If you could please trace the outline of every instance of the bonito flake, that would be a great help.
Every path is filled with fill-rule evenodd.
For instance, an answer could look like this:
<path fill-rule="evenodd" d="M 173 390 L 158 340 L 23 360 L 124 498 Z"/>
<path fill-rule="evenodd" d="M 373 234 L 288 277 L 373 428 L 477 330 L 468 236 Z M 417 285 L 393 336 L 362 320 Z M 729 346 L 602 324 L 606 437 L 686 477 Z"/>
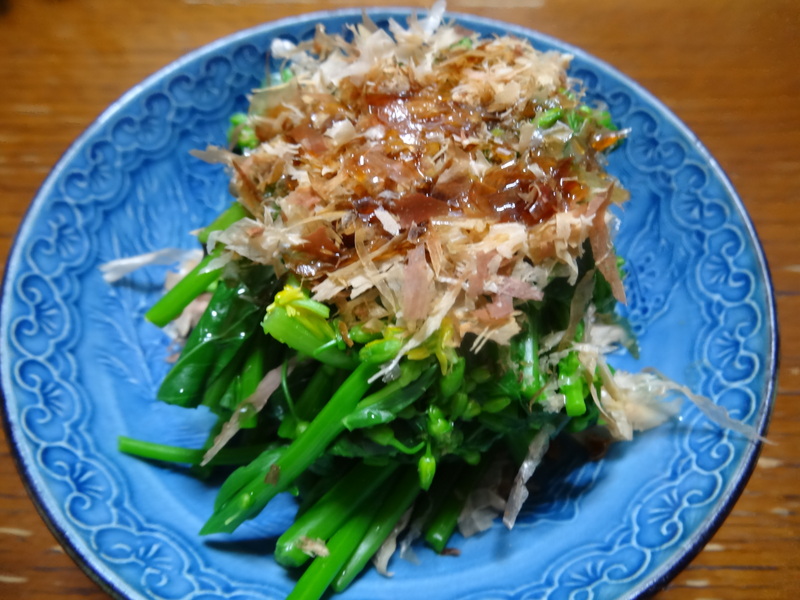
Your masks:
<path fill-rule="evenodd" d="M 590 241 L 598 266 L 619 300 L 625 299 L 609 234 L 610 206 L 624 201 L 628 196 L 604 168 L 604 151 L 625 135 L 591 117 L 567 78 L 570 55 L 535 50 L 526 40 L 510 37 L 482 38 L 443 20 L 442 6 L 437 4 L 426 19 L 410 19 L 407 27 L 391 21 L 387 32 L 368 21 L 350 28 L 350 42 L 319 27 L 313 39 L 299 45 L 276 39 L 271 48 L 273 57 L 283 59 L 291 81 L 255 92 L 248 121 L 260 143 L 243 155 L 227 154 L 237 196 L 253 216 L 213 238 L 250 260 L 272 265 L 279 273 L 294 272 L 317 299 L 335 306 L 344 327 L 374 326 L 380 313 L 384 324 L 404 330 L 407 341 L 397 361 L 446 324 L 452 332 L 447 342 L 456 347 L 468 333 L 477 336 L 476 348 L 489 340 L 504 345 L 518 332 L 516 302 L 541 299 L 543 286 L 554 276 L 577 277 L 577 261 Z"/>

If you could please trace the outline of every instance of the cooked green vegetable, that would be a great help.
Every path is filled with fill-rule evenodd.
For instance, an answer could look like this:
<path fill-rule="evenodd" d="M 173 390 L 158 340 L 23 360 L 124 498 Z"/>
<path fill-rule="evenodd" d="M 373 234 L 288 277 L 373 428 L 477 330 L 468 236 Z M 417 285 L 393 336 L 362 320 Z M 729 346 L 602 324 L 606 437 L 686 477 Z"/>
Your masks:
<path fill-rule="evenodd" d="M 375 503 L 376 510 L 367 530 L 364 534 L 345 565 L 341 568 L 331 586 L 334 591 L 339 592 L 344 590 L 365 567 L 391 533 L 406 511 L 410 509 L 420 490 L 417 474 L 411 469 L 405 468 L 392 486 L 385 492 L 385 496 L 380 503 Z"/>
<path fill-rule="evenodd" d="M 281 564 L 288 567 L 295 567 L 303 565 L 310 556 L 303 551 L 303 539 L 329 539 L 363 504 L 372 500 L 373 492 L 382 486 L 394 471 L 393 466 L 371 466 L 362 464 L 356 466 L 336 483 L 332 488 L 307 511 L 297 518 L 294 523 L 278 540 L 275 552 L 275 559 Z"/>
<path fill-rule="evenodd" d="M 212 158 L 230 163 L 237 201 L 199 234 L 200 243 L 215 245 L 210 254 L 145 315 L 162 327 L 207 291 L 212 297 L 157 394 L 161 401 L 214 412 L 219 421 L 202 449 L 184 449 L 120 438 L 120 450 L 143 458 L 197 465 L 205 470 L 233 464 L 200 534 L 227 533 L 260 514 L 279 493 L 298 493 L 301 505 L 295 522 L 277 541 L 275 559 L 290 568 L 308 564 L 290 598 L 320 598 L 330 586 L 339 592 L 353 581 L 409 511 L 424 522 L 424 539 L 440 554 L 452 538 L 470 496 L 491 466 L 507 460 L 511 477 L 494 477 L 508 499 L 503 521 L 513 524 L 527 494 L 525 486 L 553 436 L 605 423 L 616 437 L 628 439 L 632 426 L 625 411 L 639 400 L 637 427 L 653 397 L 606 366 L 605 354 L 631 339 L 613 308 L 626 296 L 610 236 L 611 208 L 628 198 L 616 180 L 605 172 L 603 152 L 624 140 L 605 110 L 589 107 L 568 85 L 566 56 L 537 52 L 527 42 L 509 37 L 484 39 L 443 24 L 428 31 L 411 22 L 415 34 L 382 43 L 387 55 L 364 50 L 380 33 L 365 27 L 351 42 L 318 29 L 316 43 L 298 48 L 287 42 L 275 42 L 275 57 L 288 60 L 280 81 L 254 93 L 250 113 L 232 116 L 229 142 L 236 152 L 212 149 Z"/>
<path fill-rule="evenodd" d="M 145 318 L 155 325 L 162 327 L 178 317 L 181 313 L 192 301 L 209 288 L 220 277 L 221 269 L 206 270 L 210 263 L 221 255 L 221 248 L 209 254 L 184 277 L 145 314 Z"/>
<path fill-rule="evenodd" d="M 248 338 L 256 332 L 265 307 L 274 292 L 277 282 L 270 268 L 259 265 L 242 266 L 238 271 L 239 281 L 220 280 L 205 312 L 187 340 L 179 359 L 167 375 L 159 390 L 158 398 L 169 403 L 192 407 L 200 404 L 208 386 L 218 378 L 244 345 Z M 220 384 L 224 394 L 225 381 Z"/>

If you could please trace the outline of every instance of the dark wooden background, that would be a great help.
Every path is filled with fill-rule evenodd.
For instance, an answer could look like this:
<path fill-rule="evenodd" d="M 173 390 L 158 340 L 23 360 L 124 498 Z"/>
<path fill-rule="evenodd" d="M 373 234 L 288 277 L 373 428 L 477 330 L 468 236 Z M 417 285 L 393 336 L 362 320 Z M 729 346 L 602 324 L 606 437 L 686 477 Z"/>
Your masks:
<path fill-rule="evenodd" d="M 769 437 L 778 444 L 764 448 L 755 472 L 732 513 L 705 549 L 658 597 L 664 600 L 746 600 L 764 598 L 795 598 L 800 576 L 800 460 L 796 446 L 800 423 L 800 215 L 800 47 L 800 3 L 793 0 L 451 0 L 448 8 L 518 23 L 577 45 L 628 74 L 661 99 L 695 132 L 728 173 L 753 218 L 772 269 L 780 322 L 782 359 L 777 398 Z M 17 228 L 39 185 L 74 138 L 110 103 L 137 82 L 188 51 L 227 34 L 269 20 L 304 12 L 361 4 L 355 1 L 295 0 L 0 0 L 0 264 L 5 264 Z M 0 598 L 93 600 L 106 596 L 60 549 L 34 509 L 15 470 L 5 440 L 0 440 Z"/>

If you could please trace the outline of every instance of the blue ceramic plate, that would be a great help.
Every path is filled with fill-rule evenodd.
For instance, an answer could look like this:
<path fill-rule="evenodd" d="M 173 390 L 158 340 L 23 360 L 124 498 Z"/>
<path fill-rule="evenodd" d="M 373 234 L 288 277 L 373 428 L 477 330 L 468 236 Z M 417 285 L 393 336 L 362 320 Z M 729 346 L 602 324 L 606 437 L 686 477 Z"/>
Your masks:
<path fill-rule="evenodd" d="M 267 24 L 216 42 L 172 64 L 130 91 L 99 118 L 63 157 L 36 197 L 18 235 L 8 267 L 2 298 L 2 380 L 9 437 L 32 495 L 61 542 L 105 589 L 125 598 L 281 598 L 293 581 L 270 557 L 272 539 L 292 518 L 292 502 L 281 498 L 230 538 L 200 539 L 197 533 L 212 507 L 215 488 L 178 469 L 166 469 L 118 454 L 115 440 L 120 434 L 180 445 L 200 444 L 206 419 L 154 401 L 156 386 L 167 369 L 167 339 L 141 317 L 157 296 L 164 270 L 139 272 L 116 288 L 104 284 L 97 267 L 108 260 L 170 246 L 195 244 L 188 232 L 210 221 L 228 202 L 226 178 L 222 170 L 191 158 L 188 150 L 223 143 L 229 114 L 246 107 L 246 94 L 261 83 L 266 50 L 274 38 L 308 39 L 319 21 L 332 32 L 360 19 L 360 10 L 311 15 Z M 578 49 L 519 27 L 469 16 L 455 16 L 464 26 L 488 35 L 507 32 L 530 39 L 538 47 L 574 53 L 572 75 L 585 80 L 591 99 L 607 102 L 616 122 L 631 129 L 630 139 L 613 155 L 610 166 L 632 193 L 617 244 L 629 267 L 627 315 L 641 339 L 641 360 L 618 359 L 629 370 L 651 365 L 727 407 L 733 415 L 763 431 L 771 408 L 776 370 L 776 328 L 772 292 L 764 257 L 743 205 L 716 163 L 690 132 L 652 96 L 624 76 Z M 419 564 L 394 560 L 392 580 L 368 572 L 342 598 L 376 600 L 414 597 L 459 600 L 638 597 L 658 589 L 702 547 L 730 509 L 754 465 L 758 446 L 710 424 L 692 405 L 686 405 L 679 420 L 612 448 L 603 460 L 543 474 L 537 483 L 549 493 L 535 495 L 511 533 L 499 525 L 471 540 L 455 539 L 461 557 L 439 557 L 419 547 Z M 407 10 L 376 10 L 370 14 L 378 24 L 407 17 Z"/>

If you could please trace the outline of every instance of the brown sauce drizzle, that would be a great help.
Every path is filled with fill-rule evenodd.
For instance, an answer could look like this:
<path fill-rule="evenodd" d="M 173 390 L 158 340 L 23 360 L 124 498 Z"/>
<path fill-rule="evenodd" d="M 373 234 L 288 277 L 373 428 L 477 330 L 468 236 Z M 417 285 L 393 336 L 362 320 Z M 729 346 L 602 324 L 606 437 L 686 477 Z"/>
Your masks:
<path fill-rule="evenodd" d="M 366 242 L 369 249 L 386 242 L 388 235 L 374 213 L 380 207 L 390 212 L 396 219 L 406 240 L 421 235 L 435 218 L 476 218 L 499 223 L 518 222 L 530 227 L 551 219 L 554 215 L 588 199 L 588 189 L 575 173 L 574 159 L 552 156 L 545 148 L 520 160 L 516 145 L 519 135 L 510 127 L 502 128 L 487 141 L 484 128 L 491 130 L 501 123 L 501 115 L 488 111 L 489 102 L 483 99 L 475 105 L 456 102 L 452 93 L 466 70 L 483 60 L 479 51 L 447 58 L 440 81 L 423 89 L 408 75 L 407 86 L 389 94 L 379 73 L 376 81 L 360 86 L 344 78 L 335 94 L 310 92 L 299 97 L 299 106 L 310 113 L 301 123 L 281 131 L 257 131 L 263 140 L 280 134 L 302 147 L 307 154 L 303 161 L 315 169 L 322 165 L 340 165 L 333 174 L 311 173 L 312 181 L 334 181 L 329 187 L 341 193 L 335 208 L 354 212 L 356 219 L 376 229 Z M 333 222 L 305 231 L 303 244 L 293 249 L 286 265 L 305 278 L 315 279 L 356 259 L 351 225 Z M 336 120 L 348 116 L 359 135 L 341 149 L 322 133 Z M 607 133 L 594 137 L 588 146 L 601 149 L 619 140 L 617 134 Z M 470 172 L 470 162 L 477 153 L 484 153 L 488 166 L 480 177 Z M 517 116 L 523 120 L 536 116 L 533 100 L 517 108 Z M 441 169 L 443 138 L 456 139 L 446 157 L 450 164 Z M 377 126 L 384 128 L 377 145 L 365 139 L 365 131 Z M 507 58 L 511 61 L 523 50 L 509 48 Z M 269 182 L 282 172 L 272 171 L 264 178 Z M 273 111 L 276 116 L 287 109 L 278 106 Z M 310 114 L 320 115 L 315 123 Z"/>

